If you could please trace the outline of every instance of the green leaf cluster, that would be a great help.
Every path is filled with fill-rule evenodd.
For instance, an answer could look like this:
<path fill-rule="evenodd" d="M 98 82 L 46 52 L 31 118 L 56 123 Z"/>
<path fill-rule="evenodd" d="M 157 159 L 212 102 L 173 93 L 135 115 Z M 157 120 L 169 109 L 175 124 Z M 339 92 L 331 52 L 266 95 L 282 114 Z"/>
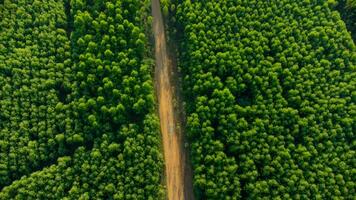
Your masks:
<path fill-rule="evenodd" d="M 147 11 L 147 2 L 138 0 L 102 1 L 80 0 L 63 1 L 22 0 L 18 1 L 7 1 L 1 6 L 0 37 L 0 199 L 163 199 L 163 191 L 161 180 L 163 169 L 158 120 L 154 113 L 154 101 L 152 73 L 152 62 L 148 55 L 147 40 L 142 22 L 143 10 Z M 73 19 L 72 23 L 67 21 Z"/>
<path fill-rule="evenodd" d="M 44 165 L 59 156 L 69 152 L 69 149 L 63 148 L 66 138 L 73 137 L 72 126 L 72 119 L 70 118 L 68 105 L 70 86 L 69 80 L 71 71 L 70 43 L 66 35 L 66 19 L 61 1 L 48 3 L 44 6 L 41 1 L 7 1 L 1 6 L 0 35 L 0 188 Z"/>
<path fill-rule="evenodd" d="M 327 1 L 309 0 L 296 1 L 292 0 L 267 1 L 257 0 L 237 0 L 233 1 L 185 1 L 177 4 L 177 26 L 180 30 L 180 48 L 179 65 L 184 75 L 183 81 L 188 115 L 187 131 L 191 144 L 191 156 L 194 172 L 194 187 L 198 199 L 354 199 L 356 181 L 355 138 L 356 123 L 355 100 L 356 75 L 355 71 L 356 57 L 356 48 L 338 12 L 331 10 Z"/>

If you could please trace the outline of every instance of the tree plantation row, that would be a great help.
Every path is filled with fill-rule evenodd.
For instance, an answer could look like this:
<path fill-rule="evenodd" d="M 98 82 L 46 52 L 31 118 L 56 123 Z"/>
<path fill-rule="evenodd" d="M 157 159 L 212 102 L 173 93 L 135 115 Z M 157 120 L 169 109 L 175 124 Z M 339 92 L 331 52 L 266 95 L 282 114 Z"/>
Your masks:
<path fill-rule="evenodd" d="M 194 184 L 197 199 L 353 199 L 355 194 L 356 168 L 355 150 L 356 106 L 356 75 L 355 71 L 356 57 L 355 45 L 340 18 L 339 13 L 331 10 L 328 1 L 312 0 L 295 1 L 291 0 L 268 1 L 250 0 L 229 1 L 185 1 L 176 4 L 177 11 L 175 16 L 178 35 L 180 67 L 184 75 L 183 80 L 188 116 L 187 133 L 191 143 L 191 156 L 194 173 Z"/>
<path fill-rule="evenodd" d="M 147 40 L 144 22 L 149 11 L 150 2 L 138 0 L 102 1 L 92 1 L 72 0 L 68 2 L 58 1 L 21 0 L 17 1 L 7 1 L 1 6 L 0 59 L 0 103 L 1 107 L 0 118 L 0 199 L 154 199 L 161 198 L 163 194 L 161 179 L 163 163 L 160 147 L 158 119 L 154 113 L 154 99 L 152 73 L 153 61 L 148 57 Z"/>

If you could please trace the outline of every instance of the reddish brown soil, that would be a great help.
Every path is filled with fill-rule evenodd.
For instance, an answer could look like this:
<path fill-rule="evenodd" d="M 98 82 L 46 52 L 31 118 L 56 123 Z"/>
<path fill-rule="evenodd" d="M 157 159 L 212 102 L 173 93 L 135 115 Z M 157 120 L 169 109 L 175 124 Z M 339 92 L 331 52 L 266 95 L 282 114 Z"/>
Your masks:
<path fill-rule="evenodd" d="M 180 118 L 178 113 L 180 108 L 175 107 L 173 102 L 176 94 L 174 83 L 176 67 L 173 67 L 174 64 L 172 55 L 168 54 L 162 14 L 160 8 L 159 0 L 152 0 L 153 30 L 155 42 L 155 58 L 156 62 L 155 75 L 155 81 L 159 107 L 159 113 L 163 147 L 165 163 L 165 173 L 166 177 L 167 199 L 172 200 L 189 200 L 193 199 L 192 183 L 191 181 L 192 177 L 190 168 L 187 165 L 187 154 L 186 149 L 184 146 L 184 140 L 180 126 Z"/>

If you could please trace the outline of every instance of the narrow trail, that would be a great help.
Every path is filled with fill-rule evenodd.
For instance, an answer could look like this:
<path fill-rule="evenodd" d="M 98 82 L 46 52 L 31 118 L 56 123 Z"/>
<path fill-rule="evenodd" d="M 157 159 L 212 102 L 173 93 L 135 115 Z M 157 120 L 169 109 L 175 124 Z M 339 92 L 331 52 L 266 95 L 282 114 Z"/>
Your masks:
<path fill-rule="evenodd" d="M 179 115 L 179 103 L 178 108 L 174 108 L 174 101 L 177 91 L 175 91 L 175 80 L 176 71 L 175 64 L 170 54 L 168 53 L 164 28 L 163 16 L 161 12 L 159 0 L 152 0 L 153 31 L 155 43 L 155 58 L 156 62 L 155 75 L 155 84 L 159 107 L 159 114 L 163 145 L 165 164 L 165 175 L 167 191 L 167 200 L 190 200 L 194 199 L 192 185 L 192 176 L 190 168 L 187 164 L 187 157 L 188 155 L 184 146 L 184 138 L 180 126 L 178 126 L 180 118 Z"/>

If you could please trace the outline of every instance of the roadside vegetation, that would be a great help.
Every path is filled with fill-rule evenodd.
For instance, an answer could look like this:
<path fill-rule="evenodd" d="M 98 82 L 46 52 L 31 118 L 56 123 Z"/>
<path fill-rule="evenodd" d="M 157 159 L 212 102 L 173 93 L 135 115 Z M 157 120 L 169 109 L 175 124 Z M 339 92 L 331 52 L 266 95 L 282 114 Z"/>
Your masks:
<path fill-rule="evenodd" d="M 74 0 L 66 2 L 33 0 L 35 1 L 6 1 L 1 7 L 0 58 L 0 99 L 1 105 L 0 120 L 0 199 L 161 199 L 164 194 L 161 179 L 163 172 L 163 160 L 160 146 L 159 121 L 155 114 L 155 101 L 152 76 L 153 60 L 147 56 L 148 43 L 142 17 L 144 12 L 149 12 L 150 1 L 137 0 L 105 1 Z M 68 13 L 72 19 L 72 29 L 68 29 L 69 25 L 65 10 L 70 8 Z"/>
<path fill-rule="evenodd" d="M 355 100 L 355 78 L 356 51 L 355 46 L 338 12 L 330 10 L 330 2 L 309 0 L 299 1 L 290 0 L 274 1 L 243 1 L 185 1 L 176 4 L 177 10 L 176 14 L 178 33 L 182 35 L 177 42 L 180 46 L 179 65 L 184 75 L 183 82 L 188 115 L 187 133 L 191 143 L 191 156 L 194 173 L 194 186 L 197 199 L 330 199 L 334 198 L 351 199 L 355 193 Z"/>

